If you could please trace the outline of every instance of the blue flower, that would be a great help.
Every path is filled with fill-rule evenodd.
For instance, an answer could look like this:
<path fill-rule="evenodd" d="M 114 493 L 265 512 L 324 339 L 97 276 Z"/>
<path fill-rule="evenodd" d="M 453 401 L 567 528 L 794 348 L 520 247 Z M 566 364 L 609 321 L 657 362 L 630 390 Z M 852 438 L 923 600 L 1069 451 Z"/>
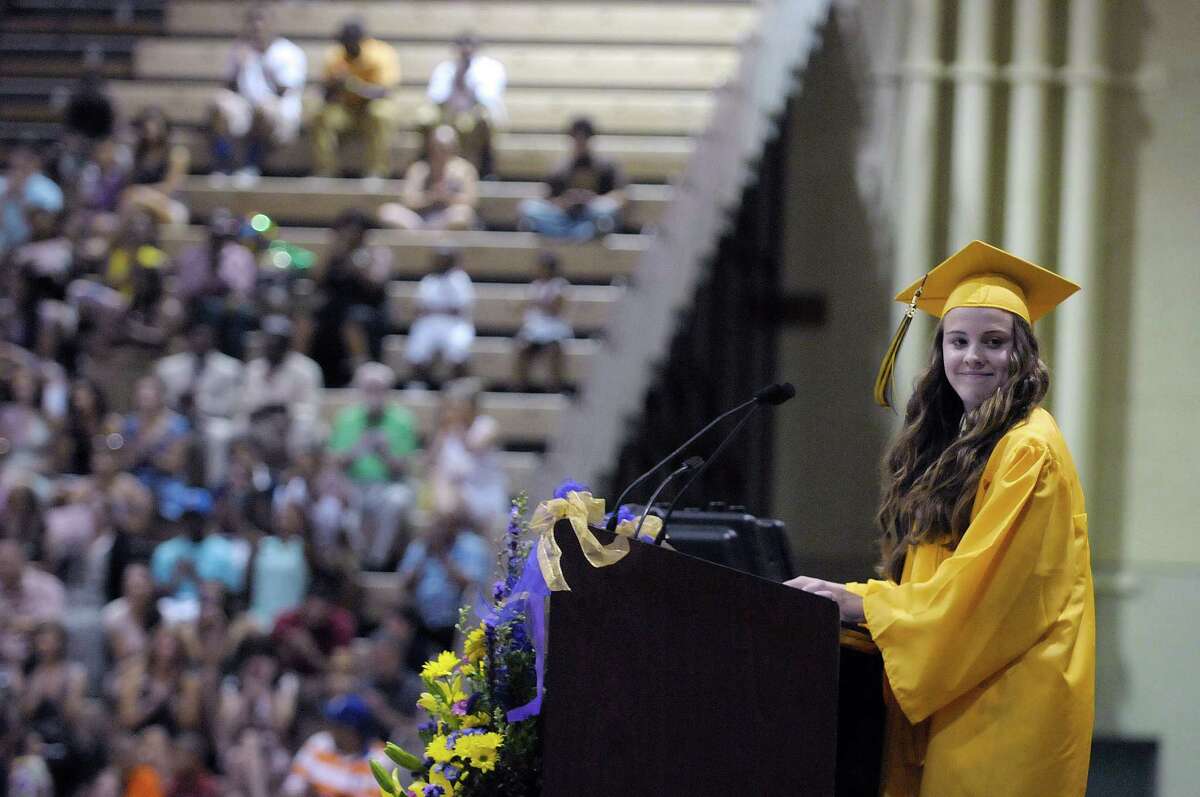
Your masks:
<path fill-rule="evenodd" d="M 553 497 L 557 499 L 564 498 L 571 492 L 591 492 L 589 487 L 568 477 L 554 490 Z"/>
<path fill-rule="evenodd" d="M 618 524 L 625 521 L 636 521 L 640 514 L 636 512 L 627 505 L 621 505 L 616 512 Z M 613 513 L 610 512 L 603 518 L 604 524 L 607 524 Z"/>
<path fill-rule="evenodd" d="M 431 785 L 433 784 L 425 786 L 422 793 L 424 797 L 442 797 L 445 793 L 441 785 Z"/>

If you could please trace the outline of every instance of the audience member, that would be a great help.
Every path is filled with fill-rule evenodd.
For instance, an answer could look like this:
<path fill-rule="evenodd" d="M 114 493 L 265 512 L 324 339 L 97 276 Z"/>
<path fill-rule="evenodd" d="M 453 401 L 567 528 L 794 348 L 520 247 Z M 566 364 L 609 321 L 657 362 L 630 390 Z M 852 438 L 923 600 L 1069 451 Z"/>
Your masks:
<path fill-rule="evenodd" d="M 171 124 L 163 110 L 156 106 L 148 106 L 135 119 L 133 125 L 135 135 L 129 183 L 122 196 L 123 207 L 127 210 L 139 209 L 150 213 L 158 223 L 187 224 L 189 211 L 178 197 L 190 165 L 190 152 L 185 146 L 172 140 L 173 132 Z"/>
<path fill-rule="evenodd" d="M 30 634 L 40 623 L 62 621 L 65 609 L 65 589 L 58 579 L 29 564 L 24 550 L 20 543 L 11 539 L 0 539 L 0 659 L 23 661 L 28 653 Z"/>
<path fill-rule="evenodd" d="M 464 513 L 459 509 L 449 509 L 436 514 L 426 535 L 413 541 L 407 548 L 398 570 L 401 590 L 412 610 L 416 625 L 409 663 L 415 669 L 417 661 L 423 661 L 453 647 L 460 606 L 472 599 L 469 591 L 480 586 L 488 574 L 492 559 L 490 546 L 483 537 L 469 530 Z"/>
<path fill-rule="evenodd" d="M 0 406 L 0 471 L 5 475 L 46 473 L 53 460 L 53 430 L 51 420 L 43 408 L 41 375 L 27 363 L 14 369 L 7 383 L 8 400 Z"/>
<path fill-rule="evenodd" d="M 301 605 L 311 582 L 311 569 L 308 560 L 306 532 L 307 520 L 301 504 L 286 501 L 276 511 L 271 533 L 259 538 L 249 565 L 250 592 L 249 612 L 257 627 L 265 631 L 273 630 L 281 615 L 292 611 Z"/>
<path fill-rule="evenodd" d="M 353 615 L 349 611 L 335 603 L 338 585 L 323 580 L 313 583 L 300 606 L 279 616 L 275 624 L 272 635 L 278 647 L 280 659 L 284 666 L 302 675 L 315 675 L 323 672 L 329 667 L 330 657 L 336 650 L 348 647 L 354 638 L 356 625 Z"/>
<path fill-rule="evenodd" d="M 465 376 L 475 334 L 475 327 L 471 316 L 475 299 L 472 281 L 460 264 L 460 252 L 456 247 L 442 246 L 435 252 L 432 263 L 432 272 L 423 277 L 418 287 L 412 323 L 406 349 L 406 359 L 412 371 L 412 379 L 418 383 L 431 384 L 438 361 L 445 359 L 455 377 Z"/>
<path fill-rule="evenodd" d="M 145 564 L 135 562 L 125 567 L 121 596 L 106 604 L 101 615 L 101 621 L 105 635 L 109 656 L 114 661 L 144 654 L 152 631 L 162 619 L 156 604 L 154 583 L 149 569 Z"/>
<path fill-rule="evenodd" d="M 347 210 L 339 215 L 332 226 L 333 241 L 328 255 L 316 267 L 312 276 L 317 285 L 319 302 L 315 315 L 316 329 L 312 346 L 313 357 L 320 364 L 327 386 L 344 387 L 358 366 L 380 355 L 381 342 L 386 326 L 387 283 L 392 273 L 392 254 L 388 247 L 367 244 L 366 235 L 369 223 L 365 214 L 357 210 Z"/>
<path fill-rule="evenodd" d="M 42 172 L 42 160 L 32 148 L 21 146 L 9 152 L 8 167 L 0 177 L 0 256 L 4 255 L 17 246 L 29 240 L 31 233 L 28 217 L 29 212 L 35 208 L 57 213 L 63 209 L 64 201 L 63 193 L 59 186 Z"/>
<path fill-rule="evenodd" d="M 235 654 L 233 671 L 221 685 L 214 732 L 218 757 L 226 777 L 226 794 L 238 797 L 267 797 L 277 793 L 292 763 L 288 744 L 296 715 L 300 681 L 294 673 L 282 671 L 269 638 L 251 635 L 241 642 Z"/>
<path fill-rule="evenodd" d="M 219 580 L 234 590 L 240 589 L 242 574 L 232 553 L 219 535 L 209 534 L 207 513 L 200 506 L 188 506 L 176 523 L 177 533 L 157 546 L 151 558 L 151 571 L 156 586 L 162 595 L 178 599 L 189 599 L 197 604 L 201 582 L 205 580 Z M 211 538 L 216 544 L 207 544 Z"/>
<path fill-rule="evenodd" d="M 307 70 L 307 60 L 303 50 L 287 39 L 273 33 L 266 8 L 256 3 L 246 11 L 243 36 L 235 42 L 226 71 L 226 85 L 215 97 L 211 123 L 214 177 L 229 175 L 236 168 L 235 147 L 237 142 L 245 142 L 242 164 L 235 174 L 235 185 L 248 188 L 261 174 L 263 162 L 271 144 L 286 144 L 295 140 L 300 130 L 303 94 Z"/>
<path fill-rule="evenodd" d="M 207 766 L 208 748 L 203 736 L 197 733 L 191 732 L 181 735 L 175 744 L 174 771 L 166 797 L 222 797 L 223 793 L 218 780 Z"/>
<path fill-rule="evenodd" d="M 499 429 L 495 419 L 480 412 L 481 384 L 475 379 L 460 379 L 446 385 L 440 397 L 436 426 L 429 449 L 428 477 L 436 511 L 446 514 L 457 514 L 458 518 L 486 538 L 499 530 L 508 506 L 507 480 L 500 460 L 497 440 Z"/>
<path fill-rule="evenodd" d="M 426 94 L 430 105 L 420 111 L 422 126 L 426 132 L 441 124 L 451 125 L 460 136 L 464 154 L 484 176 L 492 176 L 495 169 L 492 141 L 493 130 L 508 121 L 504 98 L 507 79 L 505 67 L 498 60 L 479 53 L 480 41 L 473 33 L 463 32 L 454 41 L 455 56 L 439 63 L 432 72 Z"/>
<path fill-rule="evenodd" d="M 254 254 L 239 238 L 243 222 L 226 208 L 220 207 L 210 212 L 207 228 L 207 240 L 185 248 L 176 259 L 174 293 L 191 311 L 194 320 L 205 320 L 214 325 L 218 333 L 217 346 L 227 354 L 241 358 L 243 350 L 243 336 L 257 325 L 257 314 L 255 305 L 259 274 Z"/>
<path fill-rule="evenodd" d="M 361 694 L 388 738 L 404 746 L 403 740 L 413 738 L 416 722 L 416 702 L 424 688 L 418 672 L 408 666 L 409 654 L 419 621 L 412 608 L 390 610 L 370 639 L 366 667 L 356 690 Z"/>
<path fill-rule="evenodd" d="M 205 450 L 205 465 L 206 483 L 213 485 L 220 483 L 224 476 L 224 464 L 228 457 L 228 447 L 234 433 L 234 425 L 243 373 L 243 363 L 215 349 L 215 330 L 208 320 L 202 317 L 192 321 L 188 334 L 187 349 L 159 360 L 153 371 L 163 385 L 167 404 L 189 419 L 191 424 L 201 435 Z"/>
<path fill-rule="evenodd" d="M 380 221 L 389 226 L 410 230 L 465 230 L 474 227 L 477 221 L 475 208 L 478 202 L 478 176 L 475 166 L 457 154 L 459 137 L 454 128 L 441 124 L 428 135 L 427 157 L 414 162 L 406 171 L 401 203 L 385 203 L 378 210 Z"/>
<path fill-rule="evenodd" d="M 357 550 L 365 565 L 372 569 L 387 569 L 394 564 L 405 541 L 407 515 L 413 504 L 414 492 L 406 481 L 409 460 L 416 448 L 415 420 L 407 409 L 389 400 L 389 392 L 395 381 L 393 370 L 379 363 L 365 363 L 356 371 L 355 382 L 359 401 L 341 410 L 334 421 L 329 442 L 330 451 L 357 490 L 356 501 L 360 522 Z"/>
<path fill-rule="evenodd" d="M 379 787 L 370 770 L 371 761 L 390 767 L 381 743 L 372 737 L 375 721 L 364 701 L 357 695 L 352 694 L 334 698 L 325 706 L 325 716 L 329 723 L 329 730 L 316 733 L 307 740 L 296 755 L 289 775 L 282 787 L 284 797 L 304 797 L 311 794 L 344 797 L 377 797 Z"/>
<path fill-rule="evenodd" d="M 573 121 L 568 130 L 572 145 L 567 161 L 547 180 L 547 198 L 525 200 L 521 203 L 519 228 L 551 237 L 585 240 L 614 231 L 620 226 L 620 215 L 625 203 L 625 179 L 615 163 L 593 151 L 591 142 L 595 132 L 591 119 L 580 117 Z"/>
<path fill-rule="evenodd" d="M 156 375 L 147 375 L 138 380 L 135 387 L 135 410 L 126 416 L 121 426 L 121 435 L 124 442 L 123 453 L 126 466 L 146 482 L 151 474 L 156 457 L 174 443 L 187 435 L 190 429 L 187 419 L 167 406 L 164 382 Z"/>
<path fill-rule="evenodd" d="M 198 676 L 192 669 L 182 627 L 162 623 L 154 630 L 149 647 L 144 655 L 131 659 L 130 665 L 119 672 L 117 718 L 126 731 L 137 732 L 157 725 L 170 733 L 200 729 L 203 697 Z M 167 757 L 154 758 L 160 766 L 167 763 Z"/>
<path fill-rule="evenodd" d="M 312 133 L 314 165 L 319 176 L 334 176 L 338 174 L 338 147 L 341 134 L 353 128 L 359 128 L 366 139 L 366 177 L 385 178 L 391 174 L 390 146 L 398 115 L 398 108 L 392 95 L 400 80 L 400 67 L 397 53 L 391 46 L 377 39 L 367 37 L 361 20 L 350 20 L 344 23 L 338 35 L 338 43 L 326 53 L 323 72 L 324 103 L 316 117 Z"/>
<path fill-rule="evenodd" d="M 558 256 L 552 252 L 543 250 L 537 258 L 538 276 L 529 285 L 527 302 L 522 325 L 517 335 L 516 384 L 524 390 L 530 386 L 530 367 L 535 357 L 544 355 L 549 359 L 550 389 L 559 393 L 564 387 L 564 361 L 563 342 L 573 336 L 572 328 L 564 317 L 564 303 L 569 284 L 561 274 Z"/>
<path fill-rule="evenodd" d="M 246 365 L 239 411 L 239 428 L 250 428 L 251 416 L 264 411 L 277 411 L 287 422 L 286 439 L 275 443 L 302 442 L 312 439 L 316 433 L 323 378 L 319 367 L 312 359 L 292 349 L 293 327 L 289 320 L 282 316 L 270 316 L 263 320 L 263 356 L 255 359 Z"/>
<path fill-rule="evenodd" d="M 131 564 L 140 563 L 148 566 L 154 550 L 161 538 L 156 500 L 150 489 L 135 479 L 122 479 L 111 489 L 111 513 L 114 533 L 108 556 L 108 563 L 104 594 L 107 601 L 121 596 L 124 570 Z"/>
<path fill-rule="evenodd" d="M 59 438 L 58 457 L 59 468 L 66 474 L 92 475 L 96 451 L 102 450 L 111 455 L 107 449 L 101 448 L 109 419 L 108 403 L 103 391 L 95 381 L 87 377 L 80 376 L 75 379 L 71 385 L 62 433 Z"/>

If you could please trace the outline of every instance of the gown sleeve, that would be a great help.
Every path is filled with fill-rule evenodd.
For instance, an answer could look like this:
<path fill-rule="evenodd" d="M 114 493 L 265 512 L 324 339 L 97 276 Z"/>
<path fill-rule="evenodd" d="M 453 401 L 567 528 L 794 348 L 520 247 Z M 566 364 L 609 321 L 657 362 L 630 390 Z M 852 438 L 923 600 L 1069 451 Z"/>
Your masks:
<path fill-rule="evenodd" d="M 868 628 L 882 653 L 889 683 L 900 707 L 911 723 L 917 723 L 976 687 L 1032 647 L 1054 622 L 1069 596 L 1072 578 L 1071 553 L 1073 526 L 1070 480 L 1044 441 L 1036 439 L 1018 442 L 1003 455 L 994 480 L 986 489 L 977 512 L 953 554 L 940 565 L 929 580 L 898 585 L 877 581 L 860 586 Z"/>

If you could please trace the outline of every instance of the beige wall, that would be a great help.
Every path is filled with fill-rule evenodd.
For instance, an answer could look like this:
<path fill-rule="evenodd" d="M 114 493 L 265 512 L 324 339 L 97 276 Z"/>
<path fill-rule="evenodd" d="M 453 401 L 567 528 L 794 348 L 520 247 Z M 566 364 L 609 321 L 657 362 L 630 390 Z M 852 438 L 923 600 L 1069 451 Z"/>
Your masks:
<path fill-rule="evenodd" d="M 1094 345 L 1096 419 L 1090 434 L 1097 465 L 1086 486 L 1097 584 L 1098 636 L 1097 734 L 1159 742 L 1159 795 L 1194 796 L 1200 779 L 1200 575 L 1200 210 L 1200 4 L 1192 0 L 1109 2 L 1112 73 L 1104 124 L 1107 140 L 1098 284 L 1086 286 L 1081 298 L 1100 310 Z M 893 197 L 903 194 L 895 184 L 896 133 L 902 115 L 892 77 L 904 31 L 920 5 L 865 0 L 841 3 L 837 28 L 805 77 L 798 101 L 790 165 L 794 187 L 788 200 L 785 268 L 788 288 L 824 292 L 829 308 L 825 326 L 784 331 L 780 352 L 781 375 L 798 383 L 799 395 L 777 418 L 775 509 L 789 524 L 802 568 L 815 575 L 861 577 L 874 556 L 871 522 L 877 490 L 876 465 L 893 422 L 870 404 L 874 368 L 892 331 L 885 307 L 892 282 Z M 1056 36 L 1062 42 L 1065 3 L 1056 3 Z M 1046 190 L 1057 193 L 1058 174 L 1048 174 Z M 1061 87 L 1050 107 L 1061 114 Z"/>

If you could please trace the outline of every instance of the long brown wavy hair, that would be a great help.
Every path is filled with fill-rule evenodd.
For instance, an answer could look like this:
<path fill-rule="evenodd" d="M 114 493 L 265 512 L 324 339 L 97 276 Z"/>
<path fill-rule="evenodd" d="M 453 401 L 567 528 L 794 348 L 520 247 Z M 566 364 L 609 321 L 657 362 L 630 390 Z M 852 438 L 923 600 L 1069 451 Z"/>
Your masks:
<path fill-rule="evenodd" d="M 921 374 L 906 408 L 903 428 L 883 459 L 884 496 L 876 519 L 882 531 L 880 575 L 899 583 L 910 544 L 937 541 L 955 548 L 968 527 L 978 484 L 990 454 L 1001 437 L 1015 425 L 1025 420 L 1047 393 L 1049 386 L 1049 372 L 1039 355 L 1039 345 L 1028 322 L 1015 315 L 1008 379 L 973 411 L 964 414 L 963 403 L 945 376 L 943 353 L 943 323 L 939 323 L 932 345 L 929 367 Z"/>

